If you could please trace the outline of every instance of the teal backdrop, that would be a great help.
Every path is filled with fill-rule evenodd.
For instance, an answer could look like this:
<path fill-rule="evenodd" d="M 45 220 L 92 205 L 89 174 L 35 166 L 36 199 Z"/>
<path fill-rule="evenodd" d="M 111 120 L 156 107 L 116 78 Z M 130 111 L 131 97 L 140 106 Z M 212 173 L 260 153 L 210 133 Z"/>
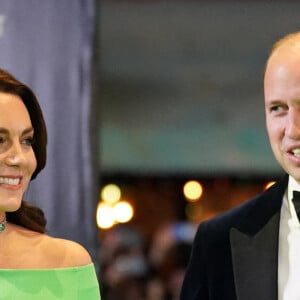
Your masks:
<path fill-rule="evenodd" d="M 299 29 L 299 16 L 300 6 L 297 2 L 261 1 L 103 1 L 101 8 L 101 19 L 97 31 L 99 60 L 97 66 L 100 86 L 97 92 L 100 107 L 101 121 L 99 135 L 100 171 L 111 174 L 122 172 L 137 173 L 182 174 L 197 173 L 212 175 L 225 174 L 241 175 L 245 174 L 262 175 L 276 174 L 280 170 L 272 155 L 265 128 L 262 82 L 265 62 L 273 42 L 285 34 Z"/>

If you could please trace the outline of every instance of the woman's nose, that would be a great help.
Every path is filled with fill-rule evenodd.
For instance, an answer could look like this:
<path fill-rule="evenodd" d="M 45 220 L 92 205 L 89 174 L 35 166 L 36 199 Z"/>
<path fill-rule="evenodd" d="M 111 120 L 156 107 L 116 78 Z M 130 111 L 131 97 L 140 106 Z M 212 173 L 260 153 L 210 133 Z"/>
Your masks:
<path fill-rule="evenodd" d="M 12 144 L 10 148 L 7 153 L 6 159 L 6 163 L 9 165 L 17 165 L 21 164 L 24 160 L 24 154 L 22 150 L 21 145 Z"/>

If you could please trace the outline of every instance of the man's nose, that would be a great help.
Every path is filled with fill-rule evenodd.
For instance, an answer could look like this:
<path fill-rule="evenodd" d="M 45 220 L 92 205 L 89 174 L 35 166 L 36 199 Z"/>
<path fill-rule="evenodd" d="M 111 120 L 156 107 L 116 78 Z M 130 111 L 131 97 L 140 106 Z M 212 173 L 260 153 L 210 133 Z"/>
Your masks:
<path fill-rule="evenodd" d="M 286 135 L 290 138 L 295 140 L 300 139 L 300 109 L 291 109 L 288 114 L 287 122 L 286 127 Z"/>

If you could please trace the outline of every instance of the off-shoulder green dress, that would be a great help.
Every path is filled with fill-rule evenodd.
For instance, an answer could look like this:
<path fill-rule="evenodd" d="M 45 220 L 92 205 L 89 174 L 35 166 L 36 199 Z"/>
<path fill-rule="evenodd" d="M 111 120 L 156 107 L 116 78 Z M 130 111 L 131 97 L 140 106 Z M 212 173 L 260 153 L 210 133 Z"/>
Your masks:
<path fill-rule="evenodd" d="M 69 300 L 100 300 L 100 295 L 99 286 L 93 263 L 85 266 L 63 268 L 45 269 L 0 269 L 0 299 L 7 300 L 54 300 L 58 299 Z"/>

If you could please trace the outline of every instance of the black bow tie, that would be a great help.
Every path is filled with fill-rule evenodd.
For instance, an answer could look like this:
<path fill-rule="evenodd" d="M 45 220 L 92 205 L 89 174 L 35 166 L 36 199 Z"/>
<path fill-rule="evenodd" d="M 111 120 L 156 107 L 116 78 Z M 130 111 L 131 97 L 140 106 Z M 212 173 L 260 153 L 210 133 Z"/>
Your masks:
<path fill-rule="evenodd" d="M 293 191 L 293 198 L 292 200 L 298 217 L 298 220 L 300 220 L 300 192 L 298 191 Z"/>

